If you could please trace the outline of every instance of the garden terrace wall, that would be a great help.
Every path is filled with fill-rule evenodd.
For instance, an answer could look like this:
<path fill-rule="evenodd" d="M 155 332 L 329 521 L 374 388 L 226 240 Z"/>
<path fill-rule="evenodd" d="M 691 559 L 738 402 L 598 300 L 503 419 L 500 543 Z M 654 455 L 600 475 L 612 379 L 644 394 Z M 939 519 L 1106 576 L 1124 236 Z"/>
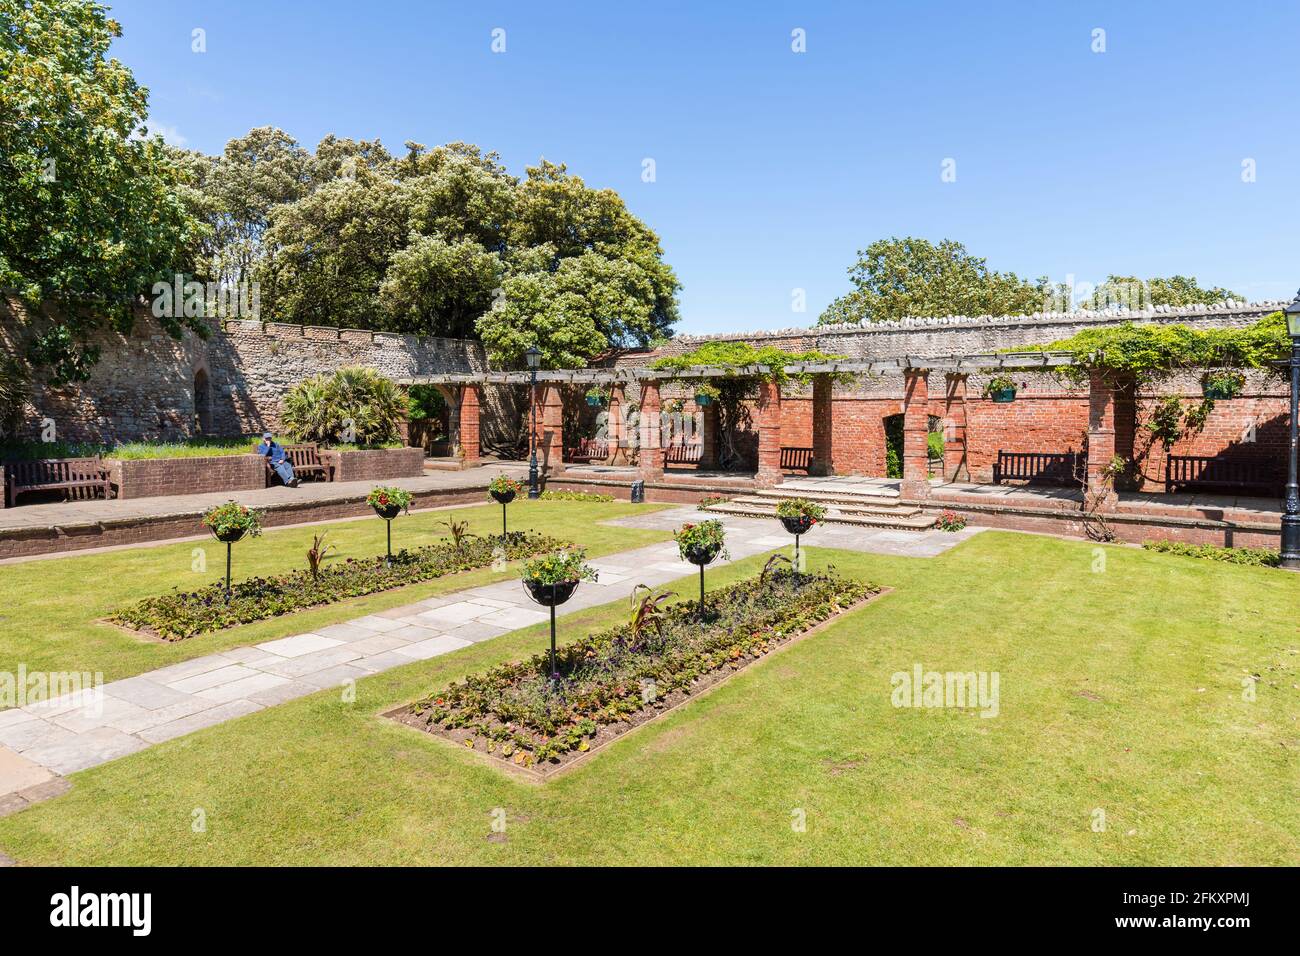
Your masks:
<path fill-rule="evenodd" d="M 422 448 L 405 448 L 360 450 L 352 451 L 322 451 L 322 457 L 330 459 L 333 463 L 333 481 L 378 481 L 407 477 L 418 477 L 423 474 L 424 452 Z"/>
<path fill-rule="evenodd" d="M 267 487 L 265 460 L 256 454 L 237 455 L 149 459 L 106 459 L 117 498 L 128 499 L 227 491 L 255 490 Z"/>

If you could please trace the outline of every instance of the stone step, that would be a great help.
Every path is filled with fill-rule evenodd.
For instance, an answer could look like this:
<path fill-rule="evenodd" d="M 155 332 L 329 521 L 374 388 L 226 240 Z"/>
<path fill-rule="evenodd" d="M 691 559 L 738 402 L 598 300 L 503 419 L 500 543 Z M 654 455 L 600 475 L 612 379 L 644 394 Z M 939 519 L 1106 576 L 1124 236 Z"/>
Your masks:
<path fill-rule="evenodd" d="M 832 481 L 818 482 L 810 486 L 801 485 L 798 480 L 792 481 L 787 480 L 780 485 L 768 490 L 784 497 L 810 497 L 822 495 L 832 495 L 848 497 L 864 497 L 895 500 L 901 496 L 896 488 L 873 485 L 859 485 L 847 483 L 837 483 Z"/>
<path fill-rule="evenodd" d="M 818 496 L 804 499 L 825 506 L 832 515 L 838 513 L 906 517 L 916 516 L 921 513 L 921 509 L 913 506 L 903 506 L 887 501 L 863 499 L 855 500 Z M 745 495 L 730 499 L 731 503 L 754 505 L 774 510 L 783 498 L 760 493 L 753 495 Z"/>
<path fill-rule="evenodd" d="M 923 531 L 935 526 L 935 518 L 931 516 L 889 515 L 836 513 L 828 513 L 824 523 L 886 529 Z M 760 504 L 741 504 L 730 502 L 707 506 L 705 511 L 751 517 L 775 518 L 775 506 L 768 507 Z"/>

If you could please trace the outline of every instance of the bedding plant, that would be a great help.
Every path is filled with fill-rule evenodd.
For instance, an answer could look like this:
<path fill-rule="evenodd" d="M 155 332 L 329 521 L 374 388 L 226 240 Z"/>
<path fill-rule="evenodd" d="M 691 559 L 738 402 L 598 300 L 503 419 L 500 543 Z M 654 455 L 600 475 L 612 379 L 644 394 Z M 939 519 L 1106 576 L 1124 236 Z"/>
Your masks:
<path fill-rule="evenodd" d="M 409 512 L 409 507 L 413 499 L 411 492 L 395 486 L 376 486 L 367 494 L 366 503 L 382 516 L 398 511 Z"/>
<path fill-rule="evenodd" d="M 234 584 L 227 604 L 223 581 L 190 592 L 178 590 L 114 610 L 108 617 L 114 623 L 174 641 L 314 607 L 421 582 L 462 571 L 492 566 L 503 547 L 506 560 L 515 560 L 562 548 L 563 541 L 533 533 L 513 532 L 503 541 L 500 537 L 467 538 L 458 545 L 448 542 L 397 552 L 387 564 L 384 555 L 365 560 L 348 559 L 329 567 L 297 570 L 278 575 L 251 578 Z"/>
<path fill-rule="evenodd" d="M 656 600 L 653 627 L 638 619 L 580 639 L 558 650 L 559 683 L 551 681 L 549 654 L 538 654 L 519 662 L 500 665 L 435 692 L 392 715 L 402 722 L 523 767 L 541 765 L 550 770 L 616 737 L 762 657 L 806 631 L 879 591 L 877 587 L 827 571 L 816 575 L 770 570 L 715 592 L 717 610 L 706 624 L 697 620 L 692 605 L 678 604 L 665 608 Z"/>
<path fill-rule="evenodd" d="M 524 486 L 521 482 L 506 475 L 502 474 L 494 477 L 489 483 L 487 487 L 489 498 L 501 503 L 503 498 L 509 500 L 523 492 Z"/>
<path fill-rule="evenodd" d="M 954 532 L 959 531 L 965 528 L 967 524 L 967 519 L 963 516 L 949 509 L 945 509 L 936 519 L 936 527 L 940 530 L 950 532 Z"/>
<path fill-rule="evenodd" d="M 596 581 L 597 571 L 585 562 L 585 551 L 580 548 L 568 548 L 528 559 L 524 564 L 522 576 L 523 580 L 543 585 L 561 584 L 585 580 Z"/>
<path fill-rule="evenodd" d="M 696 563 L 692 557 L 692 553 L 715 552 L 725 560 L 729 560 L 730 555 L 725 546 L 725 528 L 721 521 L 714 519 L 698 522 L 686 523 L 672 534 L 679 547 L 679 552 L 682 559 Z"/>

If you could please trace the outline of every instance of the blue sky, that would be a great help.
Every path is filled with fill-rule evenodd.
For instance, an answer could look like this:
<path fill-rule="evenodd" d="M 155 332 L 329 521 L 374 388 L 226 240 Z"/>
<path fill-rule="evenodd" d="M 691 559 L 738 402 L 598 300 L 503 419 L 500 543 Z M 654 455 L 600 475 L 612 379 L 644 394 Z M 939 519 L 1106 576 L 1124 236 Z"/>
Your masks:
<path fill-rule="evenodd" d="M 660 237 L 683 286 L 681 332 L 806 326 L 849 285 L 845 271 L 868 242 L 895 234 L 959 239 L 996 269 L 1098 282 L 1108 274 L 1192 274 L 1255 299 L 1290 297 L 1300 280 L 1300 131 L 1295 107 L 1300 91 L 1300 5 L 1291 3 L 937 3 L 462 3 L 307 0 L 122 0 L 110 4 L 125 33 L 113 50 L 151 90 L 151 121 L 175 142 L 213 153 L 255 125 L 278 125 L 312 148 L 324 134 L 381 139 L 391 148 L 465 140 L 496 151 L 517 175 L 540 156 L 565 163 L 591 185 L 615 188 Z M 206 30 L 206 53 L 191 52 L 192 29 Z M 806 53 L 791 51 L 794 29 L 806 31 Z M 495 28 L 505 30 L 505 53 L 490 50 Z M 956 182 L 940 179 L 944 160 L 955 160 Z M 655 182 L 642 182 L 644 159 L 655 160 Z M 1105 53 L 1092 52 L 1096 29 L 1105 30 Z M 1255 182 L 1242 182 L 1244 160 L 1254 160 Z M 805 290 L 806 312 L 795 311 L 795 289 Z"/>

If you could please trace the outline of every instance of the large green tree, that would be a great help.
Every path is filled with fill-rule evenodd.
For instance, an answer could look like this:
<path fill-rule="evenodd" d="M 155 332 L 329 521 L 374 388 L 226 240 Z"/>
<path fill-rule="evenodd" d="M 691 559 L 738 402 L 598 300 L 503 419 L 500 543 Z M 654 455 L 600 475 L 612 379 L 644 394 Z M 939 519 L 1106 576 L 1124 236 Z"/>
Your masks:
<path fill-rule="evenodd" d="M 0 0 L 0 259 L 0 285 L 15 288 L 34 307 L 52 303 L 59 307 L 26 329 L 25 355 L 57 382 L 84 379 L 97 358 L 94 334 L 107 325 L 124 332 L 132 327 L 132 303 L 158 280 L 169 279 L 187 249 L 195 248 L 202 226 L 188 211 L 179 189 L 180 173 L 159 138 L 144 135 L 148 91 L 137 84 L 129 69 L 106 53 L 120 30 L 102 5 L 84 0 Z M 162 319 L 169 332 L 180 335 L 185 318 Z"/>
<path fill-rule="evenodd" d="M 1033 284 L 1009 272 L 1001 273 L 989 269 L 985 259 L 971 255 L 962 243 L 946 239 L 936 244 L 919 237 L 895 237 L 874 242 L 858 254 L 859 258 L 848 271 L 854 289 L 833 302 L 818 320 L 822 323 L 856 323 L 895 320 L 911 316 L 980 315 L 1024 314 L 1043 308 L 1045 279 Z"/>

